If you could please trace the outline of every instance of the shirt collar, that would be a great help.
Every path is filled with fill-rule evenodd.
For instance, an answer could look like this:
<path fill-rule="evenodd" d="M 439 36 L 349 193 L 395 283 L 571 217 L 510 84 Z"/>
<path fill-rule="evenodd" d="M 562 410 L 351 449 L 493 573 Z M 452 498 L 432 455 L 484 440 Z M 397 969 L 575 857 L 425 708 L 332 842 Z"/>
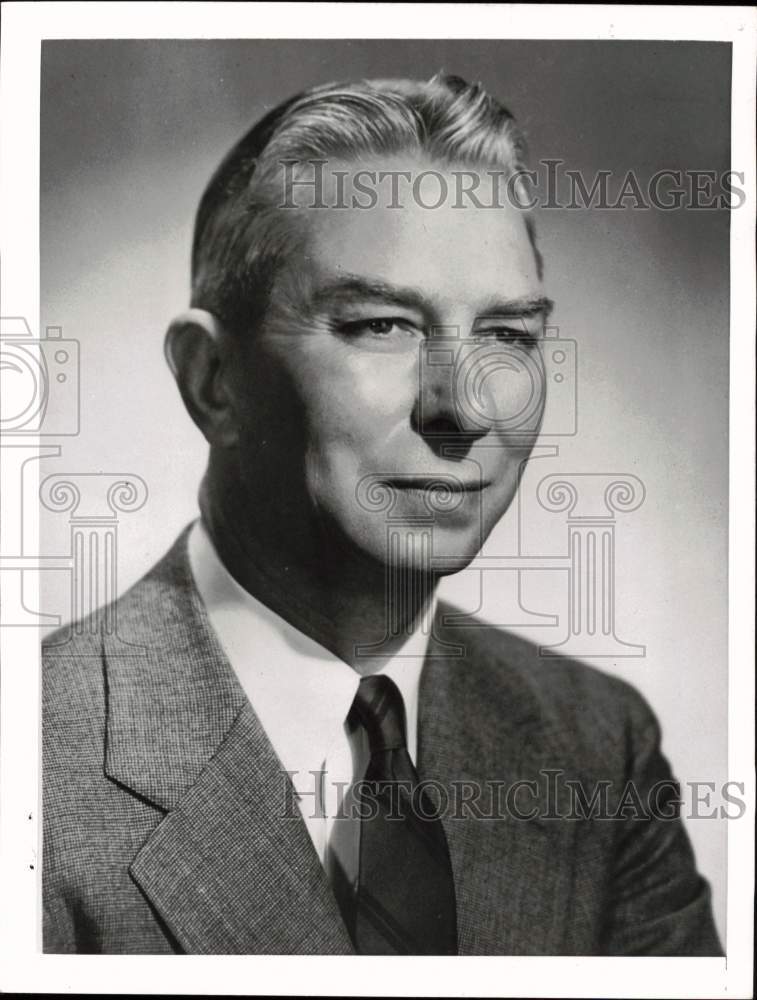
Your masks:
<path fill-rule="evenodd" d="M 306 774 L 310 770 L 320 770 L 330 748 L 343 735 L 343 725 L 359 685 L 360 675 L 345 662 L 279 616 L 243 588 L 224 567 L 201 520 L 197 521 L 191 530 L 188 549 L 191 571 L 211 624 L 253 708 L 263 726 L 285 770 Z M 403 695 L 408 723 L 408 751 L 415 760 L 417 741 L 417 710 L 419 681 L 428 643 L 428 628 L 419 625 L 403 646 L 378 672 L 391 676 Z M 433 606 L 424 617 L 425 624 L 433 621 Z"/>

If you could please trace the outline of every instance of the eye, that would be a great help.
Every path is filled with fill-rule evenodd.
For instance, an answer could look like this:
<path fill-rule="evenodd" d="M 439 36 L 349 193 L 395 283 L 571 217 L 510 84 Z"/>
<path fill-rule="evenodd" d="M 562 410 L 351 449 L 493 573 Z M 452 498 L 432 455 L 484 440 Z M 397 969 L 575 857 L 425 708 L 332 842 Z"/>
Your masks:
<path fill-rule="evenodd" d="M 391 318 L 381 318 L 366 321 L 365 326 L 366 330 L 377 336 L 385 336 L 392 332 L 397 325 L 396 321 Z"/>
<path fill-rule="evenodd" d="M 344 322 L 338 325 L 340 332 L 347 336 L 357 337 L 364 336 L 382 339 L 405 335 L 412 335 L 415 331 L 415 327 L 409 320 L 399 317 L 376 317 Z"/>
<path fill-rule="evenodd" d="M 480 339 L 517 344 L 531 348 L 536 345 L 540 339 L 541 329 L 541 323 L 534 323 L 533 319 L 524 317 L 514 317 L 505 321 L 495 321 L 489 320 L 484 324 L 474 327 L 473 336 Z"/>

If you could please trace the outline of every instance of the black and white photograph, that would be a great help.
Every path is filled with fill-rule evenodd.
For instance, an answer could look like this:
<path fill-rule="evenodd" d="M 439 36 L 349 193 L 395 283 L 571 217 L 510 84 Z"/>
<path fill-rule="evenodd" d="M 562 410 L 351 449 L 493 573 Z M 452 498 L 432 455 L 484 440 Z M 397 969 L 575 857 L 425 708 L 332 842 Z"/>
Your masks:
<path fill-rule="evenodd" d="M 5 4 L 2 52 L 2 551 L 2 754 L 3 990 L 233 994 L 751 997 L 754 854 L 754 426 L 755 14 L 753 8 L 370 4 L 90 4 Z"/>

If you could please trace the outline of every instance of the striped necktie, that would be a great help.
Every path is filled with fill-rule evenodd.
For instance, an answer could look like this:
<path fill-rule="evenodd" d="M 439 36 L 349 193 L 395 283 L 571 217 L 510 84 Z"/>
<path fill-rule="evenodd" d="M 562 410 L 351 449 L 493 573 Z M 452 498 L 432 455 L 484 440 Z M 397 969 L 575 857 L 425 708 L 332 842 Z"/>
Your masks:
<path fill-rule="evenodd" d="M 352 806 L 359 808 L 359 833 L 355 840 L 358 857 L 356 881 L 337 880 L 335 890 L 345 922 L 357 951 L 362 954 L 457 955 L 457 937 L 455 895 L 449 851 L 442 823 L 427 792 L 422 787 L 407 750 L 405 712 L 402 696 L 395 683 L 386 675 L 372 675 L 362 679 L 346 722 L 353 740 L 367 739 L 369 758 L 365 772 L 353 788 Z"/>

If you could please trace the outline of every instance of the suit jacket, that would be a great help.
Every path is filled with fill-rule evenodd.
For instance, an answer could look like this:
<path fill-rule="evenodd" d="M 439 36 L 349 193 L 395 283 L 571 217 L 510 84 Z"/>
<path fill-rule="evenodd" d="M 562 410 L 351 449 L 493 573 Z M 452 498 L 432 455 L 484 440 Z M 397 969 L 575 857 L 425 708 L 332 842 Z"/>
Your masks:
<path fill-rule="evenodd" d="M 115 604 L 115 630 L 100 629 L 102 614 L 49 638 L 43 655 L 44 949 L 48 952 L 125 953 L 349 953 L 353 950 L 329 883 L 296 807 L 292 810 L 280 764 L 210 626 L 188 567 L 186 530 L 163 559 Z M 633 808 L 614 819 L 569 814 L 569 782 L 579 782 L 587 800 L 602 781 L 611 807 L 621 806 L 630 779 L 642 800 L 655 783 L 671 779 L 653 714 L 634 688 L 585 665 L 563 659 L 546 663 L 531 644 L 492 627 L 451 628 L 443 623 L 453 610 L 441 604 L 420 684 L 418 764 L 419 777 L 456 791 L 444 818 L 455 883 L 460 954 L 519 955 L 720 955 L 707 884 L 698 873 L 681 819 L 641 818 Z M 470 792 L 478 786 L 500 794 L 495 812 Z"/>

